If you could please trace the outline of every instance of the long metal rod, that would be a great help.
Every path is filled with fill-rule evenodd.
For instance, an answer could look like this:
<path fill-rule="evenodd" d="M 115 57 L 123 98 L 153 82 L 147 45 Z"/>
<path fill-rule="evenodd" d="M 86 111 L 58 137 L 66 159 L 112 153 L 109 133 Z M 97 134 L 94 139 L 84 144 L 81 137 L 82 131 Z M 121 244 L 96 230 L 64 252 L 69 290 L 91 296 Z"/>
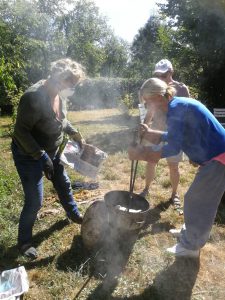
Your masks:
<path fill-rule="evenodd" d="M 133 196 L 133 193 L 134 187 L 137 171 L 138 164 L 138 160 L 135 163 L 134 161 L 133 159 L 131 162 L 131 169 L 130 182 L 129 199 L 128 208 L 128 212 L 129 212 L 130 207 Z M 139 144 L 141 144 L 143 139 L 143 135 L 141 136 L 140 137 Z M 134 166 L 134 162 L 135 164 L 135 168 Z"/>
<path fill-rule="evenodd" d="M 131 192 L 133 195 L 134 186 L 136 178 L 138 163 L 138 159 L 135 163 L 134 173 L 133 176 L 133 180 L 132 185 Z"/>
<path fill-rule="evenodd" d="M 77 299 L 80 294 L 89 282 L 93 276 L 95 271 L 95 269 L 93 269 L 89 276 L 82 286 L 73 299 L 73 300 Z M 93 265 L 96 258 L 102 250 L 103 250 L 104 246 L 102 247 L 96 251 L 95 255 L 94 256 L 89 258 L 85 263 L 86 263 L 91 260 Z"/>
<path fill-rule="evenodd" d="M 78 292 L 73 299 L 73 300 L 77 299 L 80 294 L 89 282 L 93 276 L 94 275 L 94 271 L 93 270 L 89 277 L 85 282 Z"/>
<path fill-rule="evenodd" d="M 133 189 L 132 191 L 133 187 L 133 174 L 134 164 L 134 160 L 132 160 L 131 162 L 131 166 L 130 181 L 130 190 L 129 188 L 130 194 L 130 198 L 132 195 Z"/>

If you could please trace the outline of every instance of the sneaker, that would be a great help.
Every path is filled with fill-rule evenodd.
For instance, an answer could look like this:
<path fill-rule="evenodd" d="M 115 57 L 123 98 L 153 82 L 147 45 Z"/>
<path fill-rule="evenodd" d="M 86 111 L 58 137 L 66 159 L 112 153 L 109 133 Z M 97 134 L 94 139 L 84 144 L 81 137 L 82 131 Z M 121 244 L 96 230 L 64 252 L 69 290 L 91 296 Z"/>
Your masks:
<path fill-rule="evenodd" d="M 19 249 L 20 253 L 24 256 L 32 260 L 36 259 L 38 256 L 38 254 L 36 248 L 35 248 L 30 244 L 25 244 L 19 247 Z"/>
<path fill-rule="evenodd" d="M 172 200 L 172 204 L 173 204 L 175 210 L 179 210 L 181 207 L 181 202 L 178 194 L 174 194 L 176 195 L 172 195 L 171 200 Z"/>
<path fill-rule="evenodd" d="M 148 196 L 149 194 L 149 190 L 145 188 L 139 195 L 143 197 L 144 198 Z"/>
<path fill-rule="evenodd" d="M 83 217 L 80 213 L 79 215 L 75 214 L 69 214 L 71 215 L 68 214 L 67 216 L 69 220 L 70 220 L 75 223 L 80 224 L 82 224 L 83 220 Z"/>
<path fill-rule="evenodd" d="M 172 237 L 179 238 L 181 237 L 181 229 L 170 229 L 169 232 L 174 236 Z"/>
<path fill-rule="evenodd" d="M 166 252 L 173 255 L 177 257 L 190 257 L 195 258 L 199 257 L 200 253 L 200 250 L 192 250 L 184 248 L 180 243 L 177 244 L 172 247 L 166 249 Z"/>

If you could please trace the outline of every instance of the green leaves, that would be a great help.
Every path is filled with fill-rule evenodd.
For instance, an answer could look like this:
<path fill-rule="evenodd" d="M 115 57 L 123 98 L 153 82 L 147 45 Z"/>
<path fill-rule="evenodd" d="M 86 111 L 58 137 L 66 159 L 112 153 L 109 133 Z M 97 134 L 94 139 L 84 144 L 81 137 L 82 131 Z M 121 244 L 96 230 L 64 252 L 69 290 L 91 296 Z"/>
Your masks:
<path fill-rule="evenodd" d="M 183 66 L 184 78 L 186 78 L 188 83 L 199 90 L 201 98 L 210 106 L 219 107 L 223 107 L 225 93 L 224 89 L 225 71 L 225 21 L 225 6 L 223 0 L 217 0 L 213 1 L 207 0 L 203 1 L 197 0 L 182 1 L 174 0 L 170 0 L 161 7 L 162 12 L 173 21 L 172 23 L 174 30 L 175 41 L 178 47 L 179 52 L 175 52 L 179 56 L 173 56 L 176 61 L 178 60 L 177 66 Z"/>
<path fill-rule="evenodd" d="M 99 14 L 98 8 L 93 1 L 81 0 L 77 1 L 66 1 L 58 0 L 54 1 L 46 0 L 23 0 L 11 1 L 0 0 L 0 87 L 1 91 L 0 100 L 0 106 L 6 104 L 13 103 L 12 99 L 17 94 L 19 89 L 25 89 L 28 85 L 48 76 L 49 65 L 51 61 L 67 56 L 83 64 L 86 68 L 88 75 L 93 77 L 102 76 L 121 76 L 126 68 L 128 56 L 128 47 L 124 41 L 115 37 L 113 32 L 107 24 L 105 17 Z M 66 4 L 70 2 L 70 6 Z"/>

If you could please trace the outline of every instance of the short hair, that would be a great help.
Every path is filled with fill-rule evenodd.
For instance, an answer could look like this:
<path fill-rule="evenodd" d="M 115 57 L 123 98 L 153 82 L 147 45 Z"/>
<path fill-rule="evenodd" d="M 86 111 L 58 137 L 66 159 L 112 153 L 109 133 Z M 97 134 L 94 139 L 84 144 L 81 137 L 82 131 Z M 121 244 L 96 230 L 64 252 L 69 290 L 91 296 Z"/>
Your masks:
<path fill-rule="evenodd" d="M 50 78 L 52 78 L 56 80 L 71 80 L 76 82 L 80 82 L 86 78 L 85 71 L 84 67 L 80 64 L 73 60 L 69 58 L 64 58 L 58 60 L 51 63 L 50 74 Z"/>
<path fill-rule="evenodd" d="M 171 96 L 173 97 L 175 95 L 176 91 L 173 87 L 168 85 L 163 81 L 157 78 L 150 78 L 146 80 L 141 87 L 140 91 L 140 95 L 141 97 L 148 96 L 161 95 L 166 97 Z"/>

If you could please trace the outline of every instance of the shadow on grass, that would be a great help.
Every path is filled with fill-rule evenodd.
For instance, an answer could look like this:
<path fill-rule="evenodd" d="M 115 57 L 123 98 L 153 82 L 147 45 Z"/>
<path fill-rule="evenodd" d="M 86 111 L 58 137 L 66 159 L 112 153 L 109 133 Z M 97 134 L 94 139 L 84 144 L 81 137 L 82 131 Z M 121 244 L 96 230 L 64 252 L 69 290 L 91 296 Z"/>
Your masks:
<path fill-rule="evenodd" d="M 15 245 L 4 250 L 4 254 L 1 255 L 1 259 L 0 270 L 9 269 L 17 267 L 21 262 L 17 259 L 20 254 L 16 245 Z M 49 228 L 38 233 L 33 236 L 33 243 L 35 247 L 36 247 L 41 244 L 42 241 L 47 239 L 48 237 L 52 235 L 53 232 L 58 231 L 62 229 L 67 225 L 68 225 L 68 221 L 66 218 L 65 220 L 61 220 L 50 227 Z M 43 259 L 31 262 L 32 261 L 27 261 L 24 257 L 23 265 L 29 269 L 32 268 L 36 267 L 40 267 L 44 265 L 48 265 L 54 258 L 54 256 Z M 1 251 L 1 246 L 0 249 Z"/>
<path fill-rule="evenodd" d="M 104 282 L 97 287 L 91 294 L 88 298 L 88 300 L 104 300 L 108 299 L 115 300 L 179 300 L 191 300 L 192 290 L 196 281 L 197 275 L 199 271 L 200 264 L 199 259 L 177 258 L 174 263 L 165 270 L 157 274 L 152 285 L 148 287 L 139 295 L 128 297 L 115 297 L 111 296 L 112 293 L 116 286 L 116 282 L 112 282 L 111 286 L 104 284 Z"/>
<path fill-rule="evenodd" d="M 93 135 L 87 139 L 87 142 L 94 145 L 98 147 L 109 154 L 114 154 L 121 151 L 127 151 L 128 148 L 132 143 L 134 139 L 135 130 L 133 129 L 126 129 L 122 130 L 109 133 L 104 133 Z"/>
<path fill-rule="evenodd" d="M 196 281 L 197 275 L 199 271 L 200 265 L 199 259 L 177 258 L 172 265 L 165 270 L 156 275 L 155 279 L 152 285 L 146 288 L 143 293 L 139 295 L 128 297 L 113 297 L 107 298 L 113 300 L 191 300 L 192 290 Z M 92 298 L 95 299 L 97 300 L 97 298 Z"/>
<path fill-rule="evenodd" d="M 120 233 L 117 239 L 108 240 L 105 248 L 104 246 L 103 257 L 105 262 L 104 266 L 97 267 L 97 271 L 104 275 L 104 277 L 102 281 L 91 294 L 87 299 L 89 300 L 94 299 L 98 300 L 102 299 L 108 299 L 115 289 L 117 285 L 118 281 L 117 281 L 119 276 L 123 271 L 127 263 L 131 253 L 134 245 L 138 237 L 139 230 L 135 230 L 137 231 L 132 231 Z"/>
<path fill-rule="evenodd" d="M 47 239 L 49 237 L 56 231 L 62 230 L 63 228 L 69 224 L 69 223 L 68 219 L 63 219 L 65 220 L 61 220 L 53 224 L 53 225 L 46 229 L 40 232 L 39 232 L 33 236 L 33 241 L 35 246 L 36 246 L 40 245 L 42 241 Z"/>
<path fill-rule="evenodd" d="M 80 235 L 76 235 L 74 238 L 70 249 L 64 252 L 57 260 L 57 269 L 65 271 L 70 270 L 72 270 L 76 272 L 80 272 L 83 275 L 89 274 L 89 264 L 85 264 L 86 261 L 90 258 L 91 261 L 91 253 L 86 250 L 83 244 L 82 239 Z"/>
<path fill-rule="evenodd" d="M 93 276 L 102 280 L 102 281 L 94 291 L 91 296 L 94 299 L 107 299 L 105 297 L 111 294 L 117 286 L 117 278 L 125 268 L 133 247 L 137 239 L 139 231 L 133 232 L 117 232 L 116 237 L 110 232 L 104 240 L 102 246 L 98 246 L 98 251 L 95 250 L 91 253 L 86 250 L 82 242 L 81 236 L 75 236 L 71 248 L 59 257 L 57 263 L 57 268 L 66 271 L 71 269 L 83 275 L 88 275 L 88 278 L 79 292 L 81 294 L 84 287 Z M 77 299 L 76 295 L 74 299 Z"/>
<path fill-rule="evenodd" d="M 139 239 L 149 234 L 155 234 L 161 232 L 167 232 L 172 228 L 170 222 L 158 223 L 157 222 L 159 219 L 160 221 L 161 215 L 160 217 L 161 212 L 167 210 L 172 203 L 171 199 L 170 199 L 165 202 L 161 202 L 156 206 L 154 208 L 150 209 L 148 214 L 146 218 L 145 224 L 142 229 L 142 230 L 139 235 Z M 150 230 L 148 230 L 148 228 L 151 224 Z"/>

